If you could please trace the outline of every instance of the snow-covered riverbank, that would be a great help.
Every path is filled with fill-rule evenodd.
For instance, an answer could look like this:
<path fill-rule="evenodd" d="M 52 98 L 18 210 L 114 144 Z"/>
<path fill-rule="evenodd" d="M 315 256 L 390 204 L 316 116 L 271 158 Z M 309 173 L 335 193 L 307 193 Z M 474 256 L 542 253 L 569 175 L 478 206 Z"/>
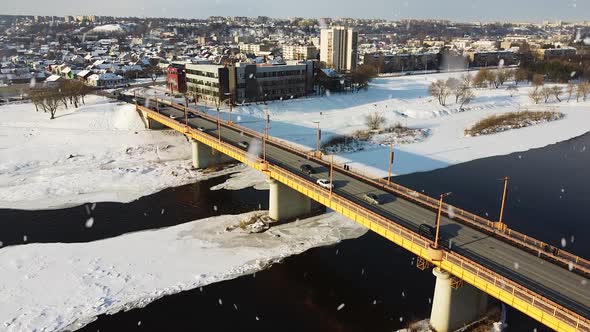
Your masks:
<path fill-rule="evenodd" d="M 0 252 L 0 273 L 2 280 L 0 287 L 0 331 L 59 331 L 68 328 L 78 328 L 94 320 L 97 315 L 143 306 L 161 297 L 213 283 L 256 272 L 285 257 L 303 252 L 309 248 L 337 243 L 344 239 L 355 238 L 365 233 L 366 229 L 335 213 L 324 215 L 274 227 L 265 233 L 251 234 L 237 230 L 226 232 L 225 228 L 249 217 L 250 213 L 235 216 L 231 215 L 205 219 L 163 229 L 133 233 L 105 240 L 76 244 L 33 244 L 3 248 Z"/>

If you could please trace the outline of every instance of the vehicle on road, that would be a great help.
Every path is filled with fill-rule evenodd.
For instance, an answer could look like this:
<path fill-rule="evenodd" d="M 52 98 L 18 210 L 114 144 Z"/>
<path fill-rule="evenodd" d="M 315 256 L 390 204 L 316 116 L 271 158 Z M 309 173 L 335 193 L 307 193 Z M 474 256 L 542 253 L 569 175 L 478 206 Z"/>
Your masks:
<path fill-rule="evenodd" d="M 419 235 L 420 235 L 429 239 L 433 241 L 435 237 L 436 231 L 435 227 L 433 227 L 427 224 L 420 224 L 418 230 Z"/>
<path fill-rule="evenodd" d="M 329 189 L 333 188 L 334 187 L 332 183 L 327 179 L 319 179 L 315 182 L 319 185 L 324 188 Z"/>
<path fill-rule="evenodd" d="M 202 132 L 206 131 L 205 130 L 205 128 L 201 126 L 197 127 L 196 129 Z"/>
<path fill-rule="evenodd" d="M 314 169 L 309 165 L 307 164 L 303 164 L 302 166 L 301 164 L 300 170 L 304 173 L 308 175 L 315 173 Z"/>
<path fill-rule="evenodd" d="M 247 149 L 249 147 L 249 143 L 245 141 L 240 141 L 238 144 L 239 146 Z"/>
<path fill-rule="evenodd" d="M 375 205 L 380 205 L 382 202 L 381 197 L 380 199 L 379 195 L 372 193 L 366 193 L 363 195 L 363 199 L 369 203 Z"/>
<path fill-rule="evenodd" d="M 198 115 L 192 112 L 188 112 L 187 115 L 188 118 L 196 118 L 197 116 Z"/>
<path fill-rule="evenodd" d="M 174 120 L 178 118 L 178 117 L 172 114 L 170 114 L 169 117 Z"/>

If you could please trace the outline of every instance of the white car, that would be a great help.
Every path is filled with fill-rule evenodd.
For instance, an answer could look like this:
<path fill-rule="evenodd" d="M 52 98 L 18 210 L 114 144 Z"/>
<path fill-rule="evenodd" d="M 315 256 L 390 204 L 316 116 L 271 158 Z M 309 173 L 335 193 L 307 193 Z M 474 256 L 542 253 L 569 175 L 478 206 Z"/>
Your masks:
<path fill-rule="evenodd" d="M 329 180 L 325 179 L 319 179 L 315 182 L 319 185 L 324 188 L 328 189 L 332 188 L 333 190 L 333 185 Z"/>

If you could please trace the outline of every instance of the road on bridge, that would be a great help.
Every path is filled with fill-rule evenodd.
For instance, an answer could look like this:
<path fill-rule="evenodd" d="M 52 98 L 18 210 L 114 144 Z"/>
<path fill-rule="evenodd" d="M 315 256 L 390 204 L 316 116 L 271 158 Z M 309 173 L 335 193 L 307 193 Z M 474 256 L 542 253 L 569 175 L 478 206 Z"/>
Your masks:
<path fill-rule="evenodd" d="M 585 278 L 564 268 L 536 256 L 528 252 L 447 217 L 443 216 L 441 220 L 441 243 L 448 249 L 456 252 L 476 262 L 585 317 L 590 317 L 590 285 L 585 285 Z M 333 172 L 334 192 L 368 208 L 393 221 L 416 232 L 421 224 L 435 225 L 436 213 L 430 209 L 382 190 L 371 184 L 350 176 L 335 167 Z M 329 179 L 329 168 L 295 153 L 267 143 L 266 148 L 266 158 L 269 163 L 275 164 L 315 183 L 318 178 Z M 252 145 L 251 140 L 259 140 L 235 129 L 221 124 L 221 140 L 244 150 L 249 150 L 238 143 L 245 141 Z M 189 125 L 214 137 L 219 137 L 217 123 L 198 116 L 188 119 Z M 185 120 L 183 111 L 170 107 L 160 106 L 159 112 L 177 119 L 182 124 Z M 362 198 L 365 193 L 374 193 L 384 201 L 379 205 L 372 205 Z M 315 170 L 310 176 L 300 170 L 302 164 L 308 164 Z"/>

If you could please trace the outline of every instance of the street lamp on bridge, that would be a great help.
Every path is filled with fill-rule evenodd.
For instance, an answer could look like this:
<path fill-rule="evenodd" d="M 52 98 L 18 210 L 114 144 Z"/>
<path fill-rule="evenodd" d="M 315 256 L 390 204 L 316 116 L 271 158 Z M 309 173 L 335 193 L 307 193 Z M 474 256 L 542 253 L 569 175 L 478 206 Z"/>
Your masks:
<path fill-rule="evenodd" d="M 391 180 L 392 166 L 394 159 L 393 143 L 390 143 L 389 158 L 388 173 L 388 177 L 387 184 L 389 185 Z"/>
<path fill-rule="evenodd" d="M 498 229 L 503 231 L 506 227 L 506 226 L 503 222 L 503 217 L 505 204 L 507 193 L 507 187 L 509 178 L 510 177 L 506 176 L 502 179 L 504 182 L 504 187 L 500 213 L 498 221 L 496 225 Z"/>
<path fill-rule="evenodd" d="M 228 101 L 229 107 L 229 117 L 228 124 L 232 125 L 232 116 L 231 118 L 232 112 L 232 105 L 233 107 L 232 98 L 232 93 L 228 92 L 227 91 L 224 95 L 229 97 Z"/>
<path fill-rule="evenodd" d="M 321 135 L 320 122 L 318 121 L 314 121 L 313 123 L 317 124 L 317 128 L 316 143 L 316 152 L 315 150 L 316 157 L 319 157 L 320 155 L 320 147 Z"/>
<path fill-rule="evenodd" d="M 443 198 L 448 196 L 452 194 L 451 192 L 447 192 L 447 193 L 440 194 L 438 212 L 437 211 L 436 229 L 434 241 L 434 249 L 438 249 L 438 243 L 440 224 L 441 214 L 442 212 Z"/>

